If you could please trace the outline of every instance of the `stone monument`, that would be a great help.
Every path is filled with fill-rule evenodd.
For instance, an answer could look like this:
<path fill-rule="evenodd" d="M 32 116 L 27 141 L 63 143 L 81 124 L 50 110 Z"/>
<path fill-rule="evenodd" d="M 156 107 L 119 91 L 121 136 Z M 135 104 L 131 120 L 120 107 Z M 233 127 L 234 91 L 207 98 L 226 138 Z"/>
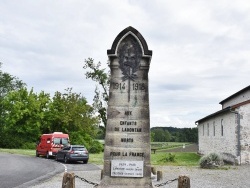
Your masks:
<path fill-rule="evenodd" d="M 103 177 L 99 186 L 97 187 L 113 187 L 117 188 L 128 187 L 135 187 L 148 188 L 152 187 L 150 157 L 151 153 L 150 142 L 150 130 L 149 107 L 148 74 L 150 63 L 152 55 L 152 51 L 148 49 L 147 43 L 141 34 L 137 30 L 132 27 L 128 27 L 121 31 L 115 39 L 110 50 L 107 51 L 110 60 L 111 76 L 107 114 L 107 120 L 104 155 L 104 162 Z"/>

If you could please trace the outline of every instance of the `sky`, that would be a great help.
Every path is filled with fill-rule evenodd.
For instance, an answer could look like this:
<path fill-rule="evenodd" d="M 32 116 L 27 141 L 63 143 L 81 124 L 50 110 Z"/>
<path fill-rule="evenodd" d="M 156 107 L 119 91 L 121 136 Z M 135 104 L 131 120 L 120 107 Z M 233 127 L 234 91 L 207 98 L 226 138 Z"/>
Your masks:
<path fill-rule="evenodd" d="M 170 126 L 180 128 L 197 127 L 194 122 L 221 109 L 219 102 L 249 85 L 248 81 L 250 77 L 250 4 L 248 0 L 155 0 L 59 0 L 0 0 L 0 62 L 2 62 L 1 70 L 19 78 L 27 85 L 28 89 L 33 88 L 35 92 L 45 91 L 53 96 L 56 91 L 63 92 L 68 88 L 72 88 L 73 92 L 80 93 L 92 104 L 96 84 L 92 81 L 85 78 L 84 60 L 90 57 L 94 59 L 96 63 L 101 61 L 102 67 L 108 69 L 107 64 L 108 58 L 107 53 L 117 35 L 124 29 L 131 26 L 138 30 L 147 42 L 149 50 L 153 50 L 149 73 L 150 127 Z"/>

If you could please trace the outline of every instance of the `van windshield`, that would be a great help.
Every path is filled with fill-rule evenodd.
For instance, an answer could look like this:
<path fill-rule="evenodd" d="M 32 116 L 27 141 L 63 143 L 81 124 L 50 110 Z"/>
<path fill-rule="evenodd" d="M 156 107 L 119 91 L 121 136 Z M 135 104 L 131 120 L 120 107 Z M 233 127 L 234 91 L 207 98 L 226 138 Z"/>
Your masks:
<path fill-rule="evenodd" d="M 69 143 L 68 138 L 54 138 L 53 142 L 55 143 L 53 144 L 59 144 L 68 145 Z"/>

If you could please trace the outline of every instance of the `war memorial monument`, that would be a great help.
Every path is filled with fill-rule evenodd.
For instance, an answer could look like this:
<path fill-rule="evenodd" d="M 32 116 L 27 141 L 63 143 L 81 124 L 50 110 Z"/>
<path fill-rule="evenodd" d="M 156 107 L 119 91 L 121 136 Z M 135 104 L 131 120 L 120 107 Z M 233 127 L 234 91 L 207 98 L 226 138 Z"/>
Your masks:
<path fill-rule="evenodd" d="M 151 172 L 150 157 L 151 153 L 150 144 L 150 123 L 148 77 L 150 62 L 152 55 L 152 51 L 148 49 L 147 43 L 141 34 L 137 30 L 132 27 L 128 27 L 121 31 L 115 39 L 110 50 L 107 51 L 110 62 L 111 76 L 107 114 L 107 121 L 105 141 L 103 174 L 102 179 L 98 187 L 113 187 L 117 188 L 128 187 L 135 187 L 148 188 L 153 187 L 151 179 Z"/>

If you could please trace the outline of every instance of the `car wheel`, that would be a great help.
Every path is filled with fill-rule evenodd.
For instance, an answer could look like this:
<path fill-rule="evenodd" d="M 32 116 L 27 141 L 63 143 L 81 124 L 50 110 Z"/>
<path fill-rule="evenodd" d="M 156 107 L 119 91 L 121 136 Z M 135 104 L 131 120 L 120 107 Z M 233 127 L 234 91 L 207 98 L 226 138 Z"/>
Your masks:
<path fill-rule="evenodd" d="M 49 159 L 50 158 L 49 153 L 47 151 L 46 158 Z"/>
<path fill-rule="evenodd" d="M 56 154 L 55 159 L 57 162 L 58 160 L 58 156 Z"/>
<path fill-rule="evenodd" d="M 64 158 L 64 163 L 68 163 L 68 160 L 66 156 Z"/>
<path fill-rule="evenodd" d="M 83 163 L 83 164 L 87 164 L 88 162 L 88 160 L 84 160 Z"/>
<path fill-rule="evenodd" d="M 39 154 L 37 150 L 36 153 L 36 157 L 39 157 Z"/>

